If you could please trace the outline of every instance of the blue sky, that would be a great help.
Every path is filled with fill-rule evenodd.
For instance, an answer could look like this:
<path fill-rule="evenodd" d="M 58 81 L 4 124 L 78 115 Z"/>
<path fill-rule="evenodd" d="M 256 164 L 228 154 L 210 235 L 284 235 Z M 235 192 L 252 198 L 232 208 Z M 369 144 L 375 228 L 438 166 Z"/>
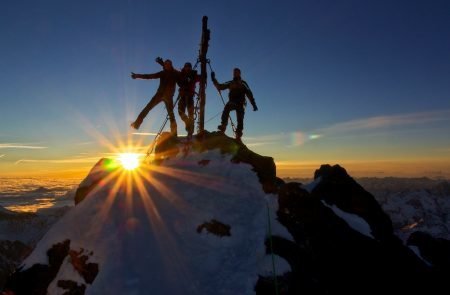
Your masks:
<path fill-rule="evenodd" d="M 187 61 L 195 63 L 198 52 L 202 15 L 208 15 L 211 40 L 208 56 L 220 82 L 231 79 L 233 67 L 240 67 L 255 96 L 259 112 L 246 111 L 244 141 L 256 152 L 274 157 L 277 162 L 299 165 L 310 163 L 345 163 L 383 161 L 411 162 L 426 161 L 441 163 L 438 169 L 450 172 L 450 53 L 450 2 L 446 1 L 198 1 L 35 1 L 20 0 L 4 2 L 0 14 L 0 68 L 0 176 L 15 171 L 49 171 L 81 167 L 88 169 L 97 158 L 111 151 L 100 136 L 107 138 L 113 145 L 125 137 L 148 145 L 153 138 L 134 135 L 128 126 L 156 91 L 158 81 L 131 80 L 129 72 L 152 73 L 161 69 L 153 60 L 158 56 L 172 59 L 177 68 Z M 216 130 L 223 105 L 211 82 L 207 94 L 206 130 Z M 141 128 L 141 132 L 156 132 L 165 117 L 162 104 L 149 113 Z M 178 119 L 180 135 L 184 130 L 183 122 Z"/>

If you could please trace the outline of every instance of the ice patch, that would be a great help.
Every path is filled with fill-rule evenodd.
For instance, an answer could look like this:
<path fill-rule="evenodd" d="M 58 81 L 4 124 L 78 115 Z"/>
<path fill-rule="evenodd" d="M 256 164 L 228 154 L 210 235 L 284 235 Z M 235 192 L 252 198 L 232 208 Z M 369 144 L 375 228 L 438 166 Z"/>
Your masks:
<path fill-rule="evenodd" d="M 370 233 L 372 232 L 370 226 L 364 219 L 359 216 L 355 214 L 349 213 L 342 210 L 340 208 L 333 204 L 332 206 L 328 205 L 324 200 L 320 201 L 326 206 L 332 210 L 335 214 L 341 218 L 353 229 L 364 235 L 369 237 L 373 239 L 375 239 L 373 235 Z"/>

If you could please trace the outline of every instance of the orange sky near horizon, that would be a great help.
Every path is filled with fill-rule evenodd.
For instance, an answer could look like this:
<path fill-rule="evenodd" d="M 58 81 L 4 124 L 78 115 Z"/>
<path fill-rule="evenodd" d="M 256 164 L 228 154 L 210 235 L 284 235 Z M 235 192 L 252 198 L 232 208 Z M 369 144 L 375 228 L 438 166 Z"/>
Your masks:
<path fill-rule="evenodd" d="M 297 161 L 278 161 L 275 159 L 277 170 L 277 176 L 281 178 L 313 178 L 315 170 L 320 168 L 321 164 L 339 165 L 346 169 L 349 175 L 356 178 L 363 177 L 405 177 L 409 178 L 426 177 L 437 179 L 450 179 L 450 160 L 415 160 L 381 161 L 311 161 L 307 162 Z M 82 179 L 86 176 L 97 161 L 93 160 L 91 162 L 66 164 L 62 163 L 49 163 L 41 162 L 13 164 L 5 166 L 5 164 L 0 165 L 0 177 L 10 177 L 14 178 L 33 177 L 68 178 L 78 178 Z"/>

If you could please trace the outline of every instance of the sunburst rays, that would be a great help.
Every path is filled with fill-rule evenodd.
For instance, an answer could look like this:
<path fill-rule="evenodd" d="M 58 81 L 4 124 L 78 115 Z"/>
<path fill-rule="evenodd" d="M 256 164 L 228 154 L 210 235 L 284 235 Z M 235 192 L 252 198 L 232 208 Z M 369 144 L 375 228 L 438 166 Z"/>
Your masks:
<path fill-rule="evenodd" d="M 181 192 L 173 187 L 183 187 L 182 183 L 202 189 L 220 192 L 225 189 L 225 180 L 218 177 L 199 172 L 195 172 L 202 163 L 198 163 L 186 158 L 186 162 L 175 167 L 154 164 L 178 154 L 183 157 L 182 151 L 177 149 L 165 149 L 167 152 L 159 153 L 154 159 L 153 155 L 145 156 L 147 148 L 143 141 L 146 137 L 139 136 L 135 137 L 130 133 L 121 137 L 119 129 L 114 126 L 114 120 L 107 121 L 111 124 L 109 130 L 113 135 L 105 135 L 86 120 L 82 120 L 86 132 L 99 141 L 100 145 L 107 149 L 106 157 L 111 158 L 116 162 L 111 169 L 103 169 L 104 176 L 86 198 L 95 197 L 103 198 L 90 210 L 95 210 L 98 217 L 96 221 L 100 223 L 99 233 L 107 226 L 116 226 L 118 221 L 120 228 L 126 229 L 129 238 L 146 233 L 138 230 L 142 226 L 148 227 L 154 239 L 147 240 L 156 242 L 165 266 L 165 272 L 174 274 L 180 277 L 189 277 L 189 272 L 187 266 L 188 257 L 183 257 L 181 249 L 176 236 L 180 229 L 176 219 L 183 220 L 183 216 L 200 216 L 197 208 L 193 208 L 187 199 L 180 195 Z M 124 166 L 119 165 L 120 156 L 126 153 L 131 154 L 135 157 L 139 156 L 139 166 L 131 169 L 136 162 L 129 167 L 126 163 L 127 159 L 122 158 Z M 163 135 L 158 143 L 162 148 L 166 143 Z M 174 210 L 166 217 L 168 205 Z M 118 238 L 123 237 L 119 232 Z M 154 160 L 153 165 L 148 162 Z M 227 186 L 228 190 L 233 189 Z"/>

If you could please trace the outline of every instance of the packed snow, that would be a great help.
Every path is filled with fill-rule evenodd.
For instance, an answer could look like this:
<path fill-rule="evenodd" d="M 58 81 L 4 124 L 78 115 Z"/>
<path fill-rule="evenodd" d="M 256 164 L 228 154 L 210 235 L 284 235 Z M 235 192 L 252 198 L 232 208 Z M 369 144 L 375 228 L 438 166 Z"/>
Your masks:
<path fill-rule="evenodd" d="M 272 258 L 266 252 L 264 243 L 268 235 L 270 221 L 272 234 L 292 238 L 276 219 L 277 204 L 275 195 L 265 194 L 251 165 L 232 163 L 230 155 L 221 154 L 219 149 L 202 153 L 192 153 L 187 157 L 180 156 L 167 160 L 160 166 L 142 169 L 140 177 L 125 172 L 109 181 L 103 181 L 80 203 L 57 222 L 38 244 L 35 250 L 23 263 L 25 269 L 37 263 L 48 264 L 47 250 L 53 245 L 70 239 L 70 249 L 78 251 L 82 249 L 90 253 L 89 262 L 98 263 L 99 272 L 92 285 L 88 285 L 86 294 L 148 294 L 149 290 L 154 294 L 253 294 L 258 275 L 267 275 L 275 270 L 278 276 L 290 270 L 289 265 L 281 258 L 275 255 L 275 267 L 272 266 Z M 221 236 L 205 231 L 198 232 L 199 226 L 212 220 L 216 220 L 230 227 L 230 236 Z M 73 272 L 71 264 L 65 261 L 55 280 L 66 277 Z M 52 295 L 62 292 L 54 281 L 50 286 Z M 93 184 L 96 173 L 87 177 L 83 184 Z M 78 276 L 77 282 L 84 283 L 82 278 Z M 106 179 L 112 175 L 105 172 Z M 121 176 L 124 181 L 119 185 Z M 125 183 L 133 183 L 130 187 Z"/>
<path fill-rule="evenodd" d="M 353 229 L 364 235 L 374 239 L 374 236 L 370 233 L 372 233 L 370 226 L 364 219 L 359 216 L 355 214 L 349 213 L 342 210 L 340 208 L 333 204 L 332 206 L 328 205 L 325 201 L 322 200 L 322 203 L 327 207 L 331 209 L 336 215 L 342 219 Z"/>

